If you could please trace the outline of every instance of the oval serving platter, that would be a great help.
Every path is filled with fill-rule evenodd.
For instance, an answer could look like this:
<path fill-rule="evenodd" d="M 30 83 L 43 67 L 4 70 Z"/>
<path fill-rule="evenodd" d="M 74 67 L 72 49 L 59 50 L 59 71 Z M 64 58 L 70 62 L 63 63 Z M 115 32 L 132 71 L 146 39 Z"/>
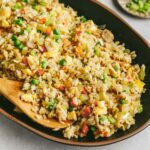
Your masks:
<path fill-rule="evenodd" d="M 138 56 L 135 61 L 136 63 L 140 64 L 144 64 L 147 66 L 146 73 L 147 75 L 145 80 L 146 84 L 146 88 L 147 90 L 145 94 L 143 94 L 142 99 L 142 103 L 144 107 L 144 112 L 141 114 L 136 116 L 136 124 L 134 125 L 128 130 L 124 132 L 123 131 L 119 131 L 115 134 L 112 136 L 108 138 L 100 138 L 95 140 L 91 135 L 87 136 L 86 138 L 74 139 L 69 140 L 64 138 L 62 135 L 61 131 L 57 132 L 55 132 L 51 130 L 41 126 L 31 120 L 26 116 L 23 114 L 21 114 L 14 112 L 14 106 L 10 103 L 3 97 L 0 97 L 0 113 L 17 123 L 35 133 L 47 139 L 62 143 L 71 145 L 88 146 L 98 146 L 110 144 L 126 139 L 136 134 L 144 129 L 149 125 L 150 125 L 150 108 L 149 110 L 150 102 L 150 77 L 150 45 L 133 29 L 123 20 L 116 14 L 104 5 L 96 0 L 59 0 L 67 6 L 69 5 L 77 11 L 79 15 L 84 15 L 86 18 L 94 20 L 96 24 L 101 25 L 105 25 L 106 23 L 107 28 L 111 30 L 114 34 L 117 40 L 121 41 L 122 43 L 126 43 L 126 47 L 132 50 L 136 50 L 136 52 Z"/>

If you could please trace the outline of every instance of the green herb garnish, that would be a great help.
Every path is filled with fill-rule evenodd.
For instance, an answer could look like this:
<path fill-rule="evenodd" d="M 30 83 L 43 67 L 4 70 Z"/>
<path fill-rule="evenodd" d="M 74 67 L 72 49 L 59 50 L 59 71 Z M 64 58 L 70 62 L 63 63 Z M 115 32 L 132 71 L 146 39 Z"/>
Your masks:
<path fill-rule="evenodd" d="M 57 100 L 54 99 L 54 100 L 49 101 L 48 104 L 48 111 L 52 111 L 56 106 L 57 104 Z"/>
<path fill-rule="evenodd" d="M 84 17 L 85 16 L 81 17 L 80 21 L 83 23 L 84 23 L 88 20 Z"/>

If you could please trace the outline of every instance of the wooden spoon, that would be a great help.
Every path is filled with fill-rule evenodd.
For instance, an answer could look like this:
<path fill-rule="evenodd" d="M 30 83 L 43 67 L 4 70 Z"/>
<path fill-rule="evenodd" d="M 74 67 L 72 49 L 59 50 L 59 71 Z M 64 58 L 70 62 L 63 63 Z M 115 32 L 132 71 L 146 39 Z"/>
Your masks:
<path fill-rule="evenodd" d="M 63 124 L 59 123 L 57 120 L 53 119 L 38 119 L 34 116 L 36 115 L 32 110 L 33 105 L 29 103 L 27 103 L 21 100 L 20 97 L 23 93 L 23 90 L 22 92 L 21 88 L 23 84 L 23 83 L 15 81 L 4 79 L 0 78 L 0 93 L 5 97 L 12 103 L 20 109 L 20 110 L 34 121 L 41 125 L 45 127 L 56 129 L 59 129 L 64 128 L 70 125 L 72 123 L 68 121 Z"/>

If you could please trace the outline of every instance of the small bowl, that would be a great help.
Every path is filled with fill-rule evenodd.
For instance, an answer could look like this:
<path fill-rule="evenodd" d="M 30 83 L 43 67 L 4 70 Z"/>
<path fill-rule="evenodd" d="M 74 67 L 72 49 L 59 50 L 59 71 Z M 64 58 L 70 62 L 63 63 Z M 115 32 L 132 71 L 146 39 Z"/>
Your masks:
<path fill-rule="evenodd" d="M 131 11 L 125 6 L 132 0 L 117 0 L 118 4 L 120 5 L 123 10 L 132 15 L 138 17 L 148 19 L 150 19 L 150 11 L 149 11 L 146 13 L 145 14 L 132 11 Z"/>

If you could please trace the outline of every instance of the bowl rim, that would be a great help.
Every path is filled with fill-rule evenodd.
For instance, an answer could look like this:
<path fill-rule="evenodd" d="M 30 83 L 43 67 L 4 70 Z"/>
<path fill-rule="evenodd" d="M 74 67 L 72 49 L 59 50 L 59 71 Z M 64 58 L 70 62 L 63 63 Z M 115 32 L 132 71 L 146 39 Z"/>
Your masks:
<path fill-rule="evenodd" d="M 111 140 L 107 141 L 91 142 L 83 142 L 73 141 L 65 139 L 61 139 L 57 137 L 50 135 L 47 134 L 34 128 L 18 119 L 1 108 L 0 109 L 0 113 L 4 115 L 6 117 L 18 124 L 29 130 L 38 135 L 45 138 L 45 139 L 52 140 L 52 141 L 60 143 L 74 146 L 91 147 L 102 146 L 116 143 L 122 141 L 131 137 L 142 131 L 149 126 L 150 126 L 150 119 L 140 127 L 134 131 L 126 135 L 124 135 L 118 138 Z M 101 2 L 97 0 L 88 0 L 98 5 L 106 10 L 114 16 L 123 23 L 133 32 L 146 44 L 150 49 L 150 45 L 147 40 L 143 37 L 134 29 L 120 16 L 115 12 L 111 9 L 109 8 Z"/>

